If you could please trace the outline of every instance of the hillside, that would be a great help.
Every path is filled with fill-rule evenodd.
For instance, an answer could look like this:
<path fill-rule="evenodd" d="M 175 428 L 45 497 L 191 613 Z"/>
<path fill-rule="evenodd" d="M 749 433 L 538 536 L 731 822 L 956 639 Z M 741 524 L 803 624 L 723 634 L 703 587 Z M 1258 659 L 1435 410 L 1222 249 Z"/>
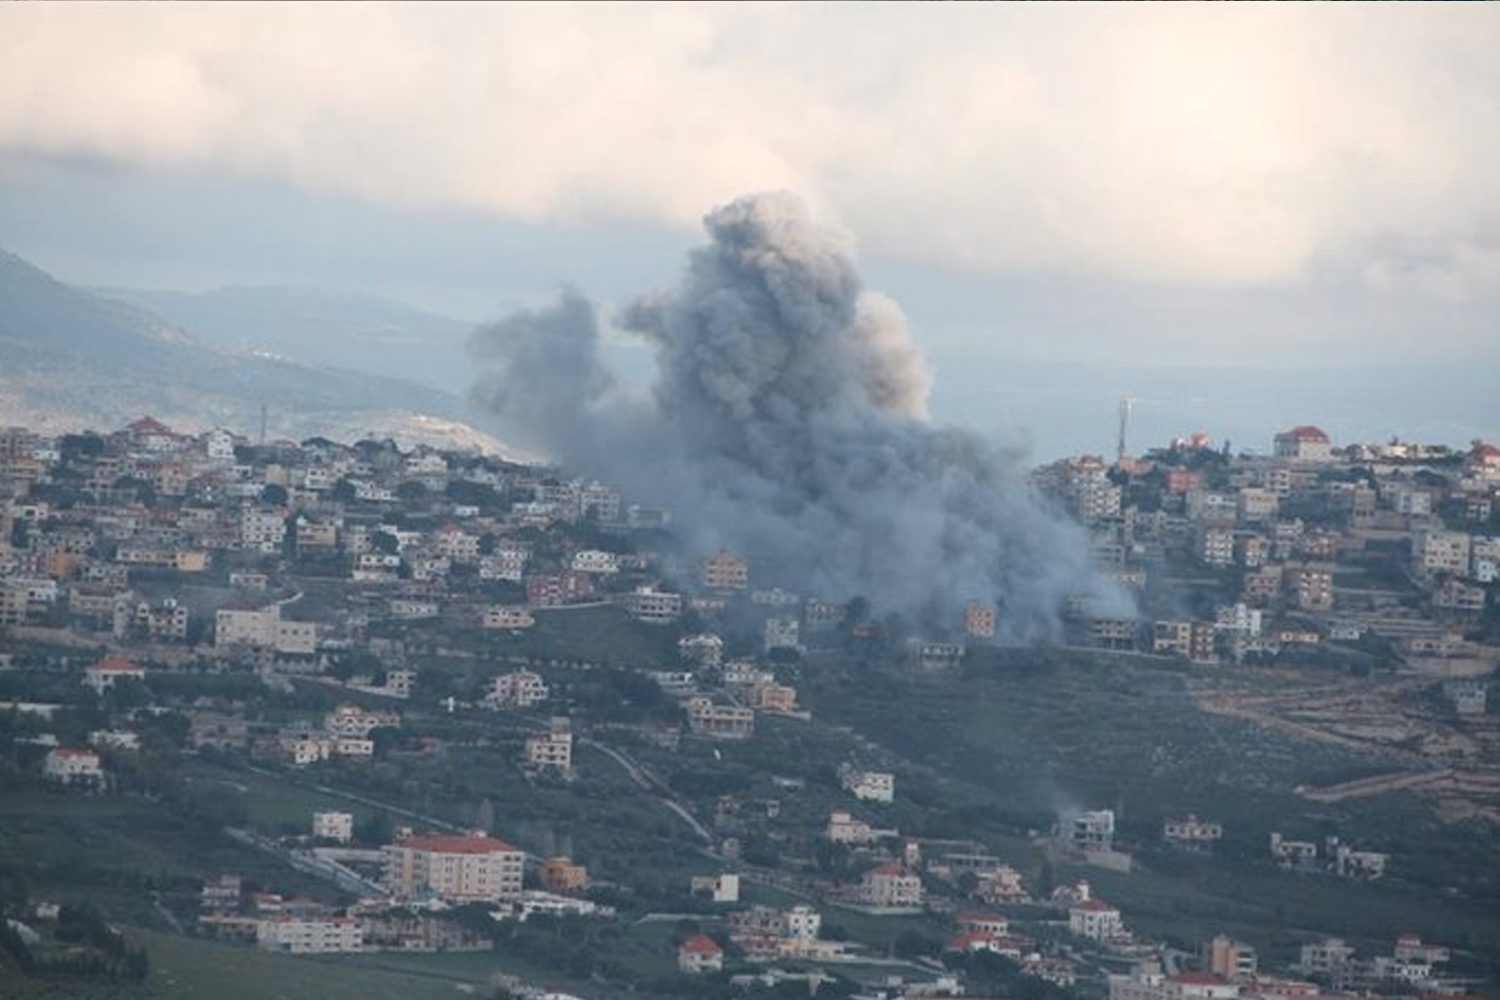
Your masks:
<path fill-rule="evenodd" d="M 116 427 L 147 412 L 184 431 L 222 424 L 242 431 L 258 427 L 263 406 L 271 434 L 299 437 L 329 433 L 354 438 L 371 435 L 457 446 L 503 447 L 474 423 L 482 418 L 460 396 L 410 382 L 217 346 L 153 312 L 68 285 L 13 254 L 0 252 L 0 421 L 51 431 Z M 309 342 L 318 339 L 314 328 L 305 326 L 300 335 Z"/>
<path fill-rule="evenodd" d="M 194 332 L 194 336 L 218 350 L 268 354 L 300 364 L 345 369 L 369 375 L 407 380 L 447 392 L 461 391 L 471 377 L 463 348 L 471 325 L 380 297 L 314 288 L 266 287 L 227 287 L 201 293 L 117 288 L 99 290 L 99 294 L 142 308 Z"/>

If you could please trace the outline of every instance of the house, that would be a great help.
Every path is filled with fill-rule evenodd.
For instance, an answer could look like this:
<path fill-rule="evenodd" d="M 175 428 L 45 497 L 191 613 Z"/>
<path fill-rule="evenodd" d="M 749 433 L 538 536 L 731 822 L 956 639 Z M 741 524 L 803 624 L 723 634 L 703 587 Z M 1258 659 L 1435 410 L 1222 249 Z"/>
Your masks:
<path fill-rule="evenodd" d="M 796 617 L 774 616 L 767 619 L 764 624 L 764 649 L 768 653 L 778 649 L 800 650 L 800 622 Z"/>
<path fill-rule="evenodd" d="M 517 671 L 512 673 L 499 675 L 493 679 L 491 688 L 483 700 L 486 707 L 512 707 L 526 709 L 546 701 L 550 693 L 542 677 L 531 671 Z"/>
<path fill-rule="evenodd" d="M 690 727 L 695 734 L 716 739 L 747 739 L 753 734 L 755 713 L 753 709 L 736 706 L 715 704 L 709 697 L 699 695 L 689 699 L 686 705 Z"/>
<path fill-rule="evenodd" d="M 566 775 L 571 773 L 571 755 L 573 742 L 570 721 L 567 717 L 553 717 L 548 732 L 528 736 L 525 742 L 525 754 L 527 766 L 534 769 L 554 769 Z"/>
<path fill-rule="evenodd" d="M 320 954 L 364 951 L 364 931 L 357 919 L 346 917 L 302 917 L 283 915 L 258 921 L 256 931 L 256 946 L 261 949 L 297 954 Z"/>
<path fill-rule="evenodd" d="M 701 565 L 701 580 L 704 588 L 713 591 L 743 591 L 748 585 L 748 562 L 742 557 L 730 552 L 724 550 L 703 559 Z"/>
<path fill-rule="evenodd" d="M 1082 852 L 1107 852 L 1113 849 L 1112 840 L 1115 828 L 1115 816 L 1113 810 L 1095 810 L 1085 812 L 1073 817 L 1066 827 L 1065 831 L 1068 841 L 1073 848 Z"/>
<path fill-rule="evenodd" d="M 402 723 L 398 712 L 386 710 L 367 710 L 355 703 L 342 703 L 324 717 L 324 727 L 327 732 L 335 736 L 344 737 L 367 738 L 375 728 L 398 728 Z"/>
<path fill-rule="evenodd" d="M 1221 934 L 1216 936 L 1204 949 L 1203 966 L 1206 971 L 1228 980 L 1243 980 L 1255 977 L 1258 971 L 1258 960 L 1254 947 Z"/>
<path fill-rule="evenodd" d="M 838 775 L 843 788 L 861 800 L 889 803 L 894 800 L 894 775 L 888 772 L 863 771 L 847 763 L 839 768 Z"/>
<path fill-rule="evenodd" d="M 920 878 L 899 864 L 889 863 L 865 872 L 857 889 L 857 901 L 867 906 L 882 908 L 905 908 L 922 907 L 926 895 Z"/>
<path fill-rule="evenodd" d="M 875 830 L 866 822 L 856 818 L 846 811 L 836 810 L 830 813 L 827 828 L 827 836 L 830 842 L 837 844 L 870 844 L 886 836 L 896 836 L 896 830 Z"/>
<path fill-rule="evenodd" d="M 106 779 L 98 754 L 92 750 L 68 747 L 59 747 L 48 752 L 43 763 L 43 775 L 47 780 L 70 786 L 97 786 Z"/>
<path fill-rule="evenodd" d="M 482 616 L 481 625 L 486 629 L 522 630 L 531 628 L 535 623 L 535 617 L 527 608 L 520 606 L 494 606 L 487 609 Z"/>
<path fill-rule="evenodd" d="M 112 657 L 99 661 L 85 669 L 84 683 L 101 696 L 119 681 L 125 679 L 144 680 L 145 670 L 125 658 Z"/>
<path fill-rule="evenodd" d="M 723 967 L 723 950 L 717 942 L 705 935 L 696 935 L 683 942 L 678 949 L 678 966 L 681 971 L 694 975 L 720 971 Z"/>
<path fill-rule="evenodd" d="M 1101 942 L 1115 941 L 1126 936 L 1120 911 L 1112 905 L 1091 895 L 1068 906 L 1069 930 L 1075 935 Z"/>
<path fill-rule="evenodd" d="M 539 872 L 543 887 L 552 892 L 561 892 L 585 889 L 588 884 L 588 873 L 584 866 L 576 864 L 568 857 L 552 857 L 545 862 Z"/>
<path fill-rule="evenodd" d="M 690 883 L 691 892 L 696 895 L 701 894 L 708 895 L 713 902 L 738 902 L 740 897 L 740 876 L 736 873 L 725 872 L 716 875 L 693 877 Z"/>
<path fill-rule="evenodd" d="M 312 835 L 316 838 L 331 840 L 341 843 L 349 843 L 353 837 L 353 819 L 352 814 L 340 812 L 317 812 L 313 814 Z"/>
<path fill-rule="evenodd" d="M 1301 425 L 1275 435 L 1273 443 L 1275 456 L 1280 459 L 1304 462 L 1327 462 L 1333 459 L 1331 440 L 1325 432 L 1316 426 Z"/>
<path fill-rule="evenodd" d="M 640 587 L 625 596 L 623 603 L 627 613 L 638 620 L 654 624 L 666 624 L 676 620 L 682 615 L 683 603 L 681 594 L 659 591 L 649 587 Z"/>
<path fill-rule="evenodd" d="M 1209 851 L 1223 836 L 1222 824 L 1202 821 L 1194 815 L 1189 814 L 1186 818 L 1165 820 L 1163 828 L 1163 839 L 1172 846 L 1193 851 Z"/>
<path fill-rule="evenodd" d="M 465 835 L 409 835 L 382 849 L 384 857 L 383 884 L 390 893 L 400 899 L 412 899 L 430 896 L 454 903 L 507 901 L 520 898 L 525 853 L 508 843 L 480 833 Z"/>

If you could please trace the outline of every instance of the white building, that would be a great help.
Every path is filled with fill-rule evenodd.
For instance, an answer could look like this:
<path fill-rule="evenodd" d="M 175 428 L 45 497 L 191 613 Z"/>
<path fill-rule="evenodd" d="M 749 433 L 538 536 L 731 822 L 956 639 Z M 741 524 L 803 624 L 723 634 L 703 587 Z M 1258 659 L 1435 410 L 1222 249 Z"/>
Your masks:
<path fill-rule="evenodd" d="M 888 772 L 864 771 L 847 764 L 839 768 L 839 777 L 843 788 L 861 800 L 889 803 L 894 799 L 894 775 Z"/>
<path fill-rule="evenodd" d="M 660 591 L 642 586 L 624 597 L 624 607 L 631 616 L 641 621 L 654 624 L 666 624 L 676 620 L 682 613 L 683 602 L 680 594 Z"/>
<path fill-rule="evenodd" d="M 85 669 L 84 683 L 101 696 L 118 682 L 125 679 L 144 680 L 146 670 L 125 659 L 114 656 L 98 662 Z"/>
<path fill-rule="evenodd" d="M 793 617 L 774 616 L 767 619 L 764 626 L 764 648 L 768 653 L 776 649 L 800 650 L 800 621 Z"/>
<path fill-rule="evenodd" d="M 535 618 L 531 611 L 521 606 L 492 606 L 484 612 L 481 623 L 483 628 L 503 630 L 522 630 L 531 628 L 535 623 Z"/>
<path fill-rule="evenodd" d="M 408 836 L 385 848 L 384 885 L 393 895 L 403 900 L 430 896 L 456 903 L 514 900 L 521 895 L 524 851 L 497 839 L 480 833 L 465 836 L 445 835 Z"/>
<path fill-rule="evenodd" d="M 512 707 L 526 709 L 546 701 L 551 693 L 541 675 L 528 671 L 517 671 L 495 677 L 483 702 L 489 707 Z"/>
<path fill-rule="evenodd" d="M 1192 850 L 1208 850 L 1223 837 L 1223 829 L 1222 824 L 1204 821 L 1191 814 L 1184 818 L 1165 820 L 1163 830 L 1163 837 L 1170 845 Z"/>
<path fill-rule="evenodd" d="M 282 619 L 280 605 L 274 604 L 259 610 L 219 609 L 215 617 L 215 648 L 243 646 L 270 650 L 285 655 L 307 655 L 317 651 L 317 624 L 309 622 L 286 621 Z"/>
<path fill-rule="evenodd" d="M 1075 935 L 1102 942 L 1118 940 L 1126 936 L 1120 910 L 1098 898 L 1088 897 L 1069 906 L 1069 931 Z"/>
<path fill-rule="evenodd" d="M 880 866 L 865 873 L 861 880 L 858 891 L 859 901 L 867 906 L 891 908 L 906 908 L 923 906 L 925 892 L 920 878 L 903 867 L 893 863 Z"/>
<path fill-rule="evenodd" d="M 1113 849 L 1112 839 L 1115 829 L 1115 817 L 1112 810 L 1094 810 L 1082 813 L 1071 820 L 1066 829 L 1068 840 L 1075 849 L 1086 852 L 1093 851 L 1107 852 Z"/>
<path fill-rule="evenodd" d="M 59 747 L 48 752 L 43 763 L 43 774 L 46 779 L 68 785 L 95 785 L 103 782 L 105 776 L 98 754 L 91 750 L 71 747 Z"/>
<path fill-rule="evenodd" d="M 332 840 L 342 843 L 349 843 L 353 836 L 353 818 L 351 814 L 342 812 L 317 812 L 313 814 L 312 835 L 317 838 Z"/>
<path fill-rule="evenodd" d="M 256 943 L 258 948 L 295 954 L 315 954 L 365 951 L 363 929 L 357 920 L 345 917 L 301 918 L 287 915 L 258 921 L 256 925 Z"/>

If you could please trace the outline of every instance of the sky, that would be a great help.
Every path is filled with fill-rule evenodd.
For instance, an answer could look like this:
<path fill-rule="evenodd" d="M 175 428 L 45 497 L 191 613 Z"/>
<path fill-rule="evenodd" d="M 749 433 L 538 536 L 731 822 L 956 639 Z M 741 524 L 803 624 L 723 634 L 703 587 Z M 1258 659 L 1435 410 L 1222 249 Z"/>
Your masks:
<path fill-rule="evenodd" d="M 1201 429 L 1264 450 L 1277 426 L 1321 422 L 1338 438 L 1500 437 L 1500 410 L 1482 373 L 1500 368 L 1500 9 L 1492 5 L 776 4 L 77 4 L 0 4 L 0 244 L 79 284 L 202 289 L 224 284 L 307 284 L 371 290 L 476 322 L 547 300 L 566 284 L 609 306 L 675 281 L 709 211 L 750 191 L 791 190 L 856 247 L 865 283 L 898 302 L 934 371 L 933 416 L 1030 442 L 1037 453 L 1112 449 L 1118 397 L 1134 397 L 1135 433 L 1146 439 Z"/>

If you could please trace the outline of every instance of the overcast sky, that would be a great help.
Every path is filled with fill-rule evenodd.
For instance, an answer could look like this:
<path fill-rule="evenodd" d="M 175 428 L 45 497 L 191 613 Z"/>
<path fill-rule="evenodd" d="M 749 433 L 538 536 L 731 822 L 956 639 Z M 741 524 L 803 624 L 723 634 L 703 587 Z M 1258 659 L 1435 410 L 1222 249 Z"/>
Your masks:
<path fill-rule="evenodd" d="M 566 281 L 608 302 L 672 281 L 707 209 L 751 190 L 790 188 L 856 242 L 869 283 L 899 300 L 938 373 L 933 412 L 972 423 L 1027 423 L 1026 386 L 1007 387 L 1006 358 L 1129 366 L 1258 367 L 1500 363 L 1500 11 L 1492 5 L 1287 4 L 1227 5 L 846 4 L 712 5 L 31 4 L 0 4 L 0 243 L 76 282 L 194 288 L 231 283 L 336 284 L 384 291 L 470 319 L 545 298 Z M 1450 433 L 1494 433 L 1500 412 L 1416 410 L 1397 419 L 1387 400 L 1347 434 L 1376 435 L 1451 422 Z M 1090 408 L 1111 392 L 1150 396 L 1123 374 L 1091 390 Z M 1424 400 L 1449 396 L 1430 376 L 1412 392 Z M 1237 430 L 1227 412 L 1207 407 L 1201 422 Z M 1269 415 L 1270 425 L 1320 419 L 1301 412 Z"/>

